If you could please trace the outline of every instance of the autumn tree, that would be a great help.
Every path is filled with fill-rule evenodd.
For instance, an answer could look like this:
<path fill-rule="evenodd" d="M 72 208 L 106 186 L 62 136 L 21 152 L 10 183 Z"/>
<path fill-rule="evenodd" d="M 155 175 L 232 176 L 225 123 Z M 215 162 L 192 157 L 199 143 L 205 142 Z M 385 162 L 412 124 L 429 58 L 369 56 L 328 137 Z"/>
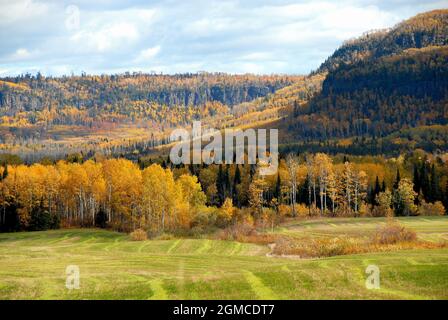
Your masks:
<path fill-rule="evenodd" d="M 286 159 L 286 164 L 289 176 L 290 193 L 292 208 L 292 212 L 293 216 L 296 216 L 296 211 L 295 207 L 296 203 L 297 189 L 298 184 L 297 177 L 299 163 L 298 158 L 291 154 L 289 154 Z"/>
<path fill-rule="evenodd" d="M 395 194 L 394 203 L 395 207 L 396 215 L 404 215 L 408 216 L 416 210 L 416 207 L 414 203 L 416 195 L 417 195 L 413 188 L 413 184 L 410 180 L 406 178 L 401 178 L 398 184 L 397 192 Z"/>

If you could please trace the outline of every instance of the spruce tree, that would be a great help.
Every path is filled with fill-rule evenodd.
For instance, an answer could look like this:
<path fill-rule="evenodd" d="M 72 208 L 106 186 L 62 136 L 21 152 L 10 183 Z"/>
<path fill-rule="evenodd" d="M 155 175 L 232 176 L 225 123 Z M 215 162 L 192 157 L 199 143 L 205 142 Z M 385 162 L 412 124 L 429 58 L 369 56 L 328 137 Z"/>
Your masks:
<path fill-rule="evenodd" d="M 233 204 L 238 207 L 242 206 L 241 205 L 239 202 L 237 185 L 238 186 L 241 182 L 241 175 L 239 167 L 238 163 L 236 166 L 234 178 L 233 180 L 232 195 Z"/>
<path fill-rule="evenodd" d="M 223 171 L 222 164 L 220 164 L 218 170 L 218 172 L 216 184 L 217 189 L 218 205 L 220 206 L 224 203 L 225 197 L 225 191 L 224 176 Z"/>
<path fill-rule="evenodd" d="M 444 193 L 443 200 L 442 200 L 445 207 L 446 214 L 448 214 L 448 182 L 447 180 L 445 187 L 445 191 Z"/>
<path fill-rule="evenodd" d="M 397 168 L 396 178 L 393 186 L 394 189 L 398 189 L 399 184 L 400 180 L 401 180 L 400 173 L 399 169 Z"/>
<path fill-rule="evenodd" d="M 234 186 L 235 186 L 241 183 L 241 173 L 239 167 L 239 165 L 236 165 L 235 173 L 234 178 Z"/>
<path fill-rule="evenodd" d="M 426 161 L 422 163 L 420 170 L 420 179 L 421 193 L 426 201 L 430 201 L 429 200 L 431 196 L 430 194 L 431 192 L 430 190 L 431 186 L 429 174 L 429 170 L 427 162 Z"/>
<path fill-rule="evenodd" d="M 256 165 L 254 164 L 250 164 L 250 178 L 252 179 L 256 172 Z"/>
<path fill-rule="evenodd" d="M 229 168 L 229 164 L 228 166 L 226 163 L 223 177 L 224 189 L 224 200 L 230 195 L 232 194 L 232 185 L 230 182 L 230 177 Z M 224 204 L 224 201 L 223 202 Z"/>
<path fill-rule="evenodd" d="M 282 195 L 281 194 L 281 179 L 279 173 L 278 174 L 277 179 L 274 192 L 274 197 L 277 198 L 279 204 L 281 203 L 281 199 Z"/>
<path fill-rule="evenodd" d="M 372 191 L 371 202 L 372 205 L 376 204 L 376 200 L 375 200 L 377 195 L 381 192 L 381 188 L 378 175 L 377 177 L 376 175 L 375 185 Z"/>
<path fill-rule="evenodd" d="M 431 168 L 431 171 L 430 196 L 428 200 L 431 202 L 435 202 L 435 201 L 439 200 L 439 193 L 440 195 L 439 186 L 439 181 L 437 173 L 435 167 L 434 163 Z"/>
<path fill-rule="evenodd" d="M 414 168 L 413 179 L 414 187 L 414 191 L 418 194 L 420 194 L 421 190 L 421 183 L 420 176 L 418 168 L 418 167 L 415 163 Z"/>

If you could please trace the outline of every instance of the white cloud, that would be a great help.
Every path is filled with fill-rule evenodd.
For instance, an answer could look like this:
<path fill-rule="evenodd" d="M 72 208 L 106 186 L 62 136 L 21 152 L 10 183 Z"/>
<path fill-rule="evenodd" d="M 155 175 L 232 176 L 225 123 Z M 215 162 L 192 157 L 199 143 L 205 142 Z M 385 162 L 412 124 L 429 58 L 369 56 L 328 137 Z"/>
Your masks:
<path fill-rule="evenodd" d="M 338 30 L 344 38 L 348 35 L 354 36 L 359 33 L 367 30 L 389 27 L 400 20 L 396 15 L 388 12 L 381 11 L 378 7 L 372 6 L 366 7 L 352 7 L 336 8 L 322 13 L 318 18 L 319 23 L 325 30 Z"/>
<path fill-rule="evenodd" d="M 359 35 L 370 29 L 392 26 L 399 21 L 420 12 L 442 6 L 446 1 L 436 1 L 344 0 L 333 1 L 325 0 L 244 0 L 193 0 L 189 1 L 175 0 L 150 3 L 141 0 L 111 1 L 72 0 L 66 3 L 46 0 L 20 0 L 12 1 L 0 0 L 0 69 L 3 75 L 38 70 L 58 75 L 71 72 L 106 73 L 127 71 L 154 71 L 167 73 L 205 71 L 272 73 L 306 73 L 315 68 L 346 39 Z M 66 29 L 67 4 L 79 7 L 79 27 Z"/>
<path fill-rule="evenodd" d="M 21 48 L 19 49 L 17 49 L 17 50 L 14 57 L 18 59 L 22 58 L 26 58 L 30 56 L 30 54 L 27 49 Z"/>
<path fill-rule="evenodd" d="M 122 22 L 104 26 L 97 30 L 91 31 L 88 29 L 84 29 L 75 33 L 71 38 L 75 45 L 84 50 L 91 50 L 101 52 L 118 49 L 122 46 L 127 45 L 138 40 L 139 38 L 139 32 L 135 25 L 130 23 Z"/>
<path fill-rule="evenodd" d="M 10 25 L 13 23 L 17 23 L 20 21 L 29 21 L 37 17 L 43 17 L 49 13 L 50 6 L 49 4 L 31 0 L 17 0 L 13 1 L 0 1 L 1 10 L 0 11 L 0 25 Z"/>
<path fill-rule="evenodd" d="M 138 56 L 135 60 L 135 62 L 144 62 L 150 60 L 156 56 L 160 51 L 161 47 L 160 46 L 156 46 L 140 51 L 140 52 Z"/>
<path fill-rule="evenodd" d="M 270 52 L 254 52 L 241 56 L 241 60 L 260 61 L 262 61 L 269 60 L 273 58 L 273 54 Z"/>

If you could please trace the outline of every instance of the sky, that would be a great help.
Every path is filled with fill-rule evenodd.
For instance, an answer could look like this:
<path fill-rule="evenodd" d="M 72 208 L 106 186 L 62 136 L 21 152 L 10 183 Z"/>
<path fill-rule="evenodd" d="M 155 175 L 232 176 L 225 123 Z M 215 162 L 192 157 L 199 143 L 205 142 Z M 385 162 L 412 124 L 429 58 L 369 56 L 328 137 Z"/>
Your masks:
<path fill-rule="evenodd" d="M 205 71 L 214 72 L 268 74 L 305 74 L 317 68 L 345 40 L 356 37 L 369 30 L 389 27 L 418 13 L 440 8 L 448 8 L 448 0 L 383 0 L 370 1 L 358 0 L 316 1 L 258 0 L 171 0 L 159 1 L 125 0 L 118 1 L 92 0 L 67 1 L 53 0 L 0 0 L 0 77 L 27 73 L 57 76 L 84 73 L 93 74 L 135 72 L 152 72 L 168 74 Z"/>

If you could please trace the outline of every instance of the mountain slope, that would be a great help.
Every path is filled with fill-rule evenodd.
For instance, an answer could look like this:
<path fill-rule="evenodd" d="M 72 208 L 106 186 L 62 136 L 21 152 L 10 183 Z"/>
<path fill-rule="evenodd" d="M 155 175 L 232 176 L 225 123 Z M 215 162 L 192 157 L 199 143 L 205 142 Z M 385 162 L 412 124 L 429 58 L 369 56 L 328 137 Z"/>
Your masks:
<path fill-rule="evenodd" d="M 447 125 L 448 119 L 448 10 L 437 10 L 422 14 L 401 23 L 392 29 L 375 32 L 345 44 L 323 64 L 319 70 L 329 70 L 322 86 L 322 91 L 316 95 L 305 105 L 290 114 L 289 118 L 281 123 L 282 130 L 288 132 L 287 139 L 291 144 L 308 142 L 312 145 L 319 141 L 326 141 L 326 147 L 331 139 L 335 145 L 340 145 L 337 140 L 350 138 L 349 144 L 360 140 L 356 137 L 362 137 L 363 143 L 372 138 L 371 144 L 379 144 L 376 138 L 383 137 L 407 128 L 416 128 L 422 126 Z M 378 150 L 377 146 L 371 145 L 369 150 Z M 439 143 L 426 144 L 441 147 Z M 444 144 L 442 148 L 448 150 L 448 145 Z"/>

